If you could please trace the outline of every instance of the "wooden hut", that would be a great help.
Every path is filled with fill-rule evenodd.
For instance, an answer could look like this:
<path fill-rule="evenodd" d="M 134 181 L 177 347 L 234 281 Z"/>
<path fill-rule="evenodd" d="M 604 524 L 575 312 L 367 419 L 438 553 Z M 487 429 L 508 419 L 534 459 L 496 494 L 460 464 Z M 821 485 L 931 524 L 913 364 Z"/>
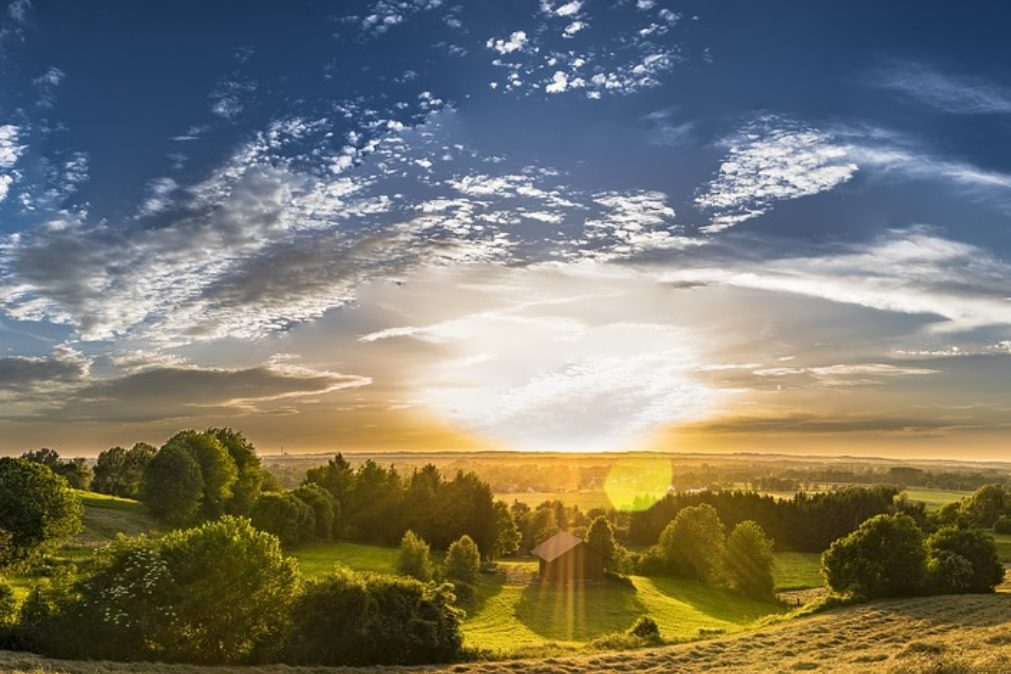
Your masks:
<path fill-rule="evenodd" d="M 561 583 L 602 581 L 604 577 L 605 555 L 589 545 L 582 539 L 566 532 L 560 532 L 543 542 L 532 550 L 531 554 L 539 559 L 540 578 L 544 582 Z"/>

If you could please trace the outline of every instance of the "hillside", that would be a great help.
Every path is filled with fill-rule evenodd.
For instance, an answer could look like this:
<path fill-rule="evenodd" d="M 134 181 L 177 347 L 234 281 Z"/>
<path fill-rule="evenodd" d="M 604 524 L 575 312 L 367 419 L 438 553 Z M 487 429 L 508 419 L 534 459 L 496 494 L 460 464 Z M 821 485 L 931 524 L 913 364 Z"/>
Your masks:
<path fill-rule="evenodd" d="M 602 671 L 685 672 L 705 671 L 719 673 L 813 671 L 849 673 L 860 672 L 884 672 L 898 674 L 981 672 L 985 674 L 1011 671 L 1011 593 L 991 595 L 934 597 L 883 602 L 833 611 L 730 637 L 649 650 L 530 660 L 470 663 L 437 667 L 387 668 L 389 672 L 424 672 L 428 674 L 576 674 Z M 180 665 L 146 665 L 48 660 L 27 654 L 0 652 L 0 670 L 24 674 L 83 674 L 149 672 L 168 674 L 217 674 L 222 669 Z M 384 668 L 341 669 L 262 666 L 240 669 L 245 674 L 283 674 L 341 672 L 377 672 Z"/>

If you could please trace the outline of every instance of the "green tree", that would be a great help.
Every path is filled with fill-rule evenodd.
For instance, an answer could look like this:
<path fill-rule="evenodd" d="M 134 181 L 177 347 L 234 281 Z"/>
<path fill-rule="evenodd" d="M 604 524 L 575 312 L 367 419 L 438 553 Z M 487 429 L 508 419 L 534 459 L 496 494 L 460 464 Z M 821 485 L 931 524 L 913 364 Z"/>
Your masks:
<path fill-rule="evenodd" d="M 305 590 L 297 596 L 291 609 L 291 626 L 288 645 L 280 657 L 293 664 L 344 665 L 402 665 L 449 662 L 462 656 L 462 637 L 460 631 L 462 612 L 454 607 L 452 589 L 449 585 L 424 584 L 413 579 L 376 575 L 361 575 L 346 569 L 339 569 L 328 576 L 309 582 Z"/>
<path fill-rule="evenodd" d="M 471 537 L 465 534 L 456 541 L 452 543 L 448 549 L 445 561 L 445 578 L 469 584 L 475 584 L 480 568 L 480 553 L 477 545 Z"/>
<path fill-rule="evenodd" d="M 302 542 L 313 535 L 315 528 L 315 520 L 312 508 L 292 493 L 267 492 L 260 495 L 253 507 L 250 518 L 256 528 L 277 536 L 285 546 Z"/>
<path fill-rule="evenodd" d="M 518 551 L 522 539 L 522 535 L 510 508 L 504 501 L 494 501 L 495 528 L 497 535 L 491 558 L 511 555 Z"/>
<path fill-rule="evenodd" d="M 63 657 L 170 661 L 215 664 L 233 664 L 247 661 L 256 651 L 282 635 L 287 608 L 299 584 L 296 561 L 283 556 L 277 538 L 254 529 L 247 520 L 227 516 L 193 529 L 175 531 L 159 538 L 121 538 L 102 554 L 93 573 L 77 581 L 71 589 L 47 600 L 32 599 L 36 604 L 51 604 L 46 610 L 33 609 L 26 628 L 40 642 L 35 645 L 44 653 Z"/>
<path fill-rule="evenodd" d="M 924 590 L 927 576 L 927 559 L 923 535 L 911 517 L 904 514 L 887 515 L 883 514 L 868 519 L 854 532 L 834 542 L 822 557 L 823 571 L 831 589 L 837 592 L 850 594 L 858 598 L 868 599 L 914 595 Z"/>
<path fill-rule="evenodd" d="M 228 428 L 213 428 L 205 432 L 216 438 L 227 451 L 236 467 L 236 478 L 231 487 L 231 495 L 224 505 L 226 511 L 232 514 L 246 515 L 250 512 L 261 491 L 264 478 L 264 469 L 253 445 L 241 433 Z"/>
<path fill-rule="evenodd" d="M 1001 583 L 1004 577 L 1004 570 L 992 535 L 980 530 L 961 530 L 950 526 L 939 530 L 927 538 L 926 544 L 931 581 L 934 592 L 947 593 L 990 593 Z"/>
<path fill-rule="evenodd" d="M 92 487 L 95 491 L 127 498 L 139 498 L 145 468 L 158 450 L 146 443 L 138 442 L 129 450 L 119 447 L 113 447 L 100 453 L 95 466 Z"/>
<path fill-rule="evenodd" d="M 725 540 L 723 525 L 715 508 L 707 504 L 683 508 L 667 526 L 660 535 L 659 545 L 667 562 L 668 570 L 673 574 L 693 578 L 702 582 L 715 582 L 723 551 Z"/>
<path fill-rule="evenodd" d="M 540 507 L 529 514 L 524 532 L 523 542 L 525 550 L 530 550 L 559 532 L 555 511 L 551 508 Z"/>
<path fill-rule="evenodd" d="M 46 465 L 25 460 L 6 457 L 0 459 L 0 566 L 26 559 L 46 544 L 64 539 L 80 531 L 82 524 L 83 507 L 79 498 L 71 489 L 65 479 L 57 475 Z"/>
<path fill-rule="evenodd" d="M 56 451 L 49 448 L 42 448 L 38 450 L 29 451 L 22 454 L 23 459 L 49 467 L 53 472 L 67 480 L 68 484 L 75 489 L 87 490 L 91 484 L 93 472 L 85 459 L 79 458 L 63 460 Z"/>
<path fill-rule="evenodd" d="M 972 494 L 961 501 L 959 508 L 961 519 L 965 526 L 973 528 L 991 528 L 1001 515 L 1011 514 L 1011 489 L 1001 484 L 988 484 L 979 488 Z"/>
<path fill-rule="evenodd" d="M 204 492 L 204 487 L 200 467 L 187 450 L 179 445 L 165 445 L 149 462 L 144 472 L 141 490 L 141 499 L 155 516 L 172 524 L 184 524 L 192 522 L 199 512 Z"/>
<path fill-rule="evenodd" d="M 598 516 L 592 522 L 587 531 L 586 541 L 589 546 L 605 556 L 605 568 L 612 571 L 618 571 L 621 555 L 610 523 L 604 516 Z"/>
<path fill-rule="evenodd" d="M 213 434 L 186 430 L 178 433 L 167 441 L 165 447 L 175 447 L 183 449 L 192 457 L 199 467 L 202 480 L 203 492 L 200 506 L 201 514 L 207 518 L 214 518 L 225 512 L 225 505 L 232 496 L 232 488 L 238 478 L 238 470 L 234 461 L 228 451 Z"/>
<path fill-rule="evenodd" d="M 310 483 L 301 485 L 291 493 L 312 509 L 314 516 L 315 536 L 324 540 L 333 538 L 337 523 L 336 505 L 329 493 L 317 484 Z"/>
<path fill-rule="evenodd" d="M 397 572 L 402 575 L 412 577 L 425 583 L 433 579 L 434 571 L 430 556 L 429 544 L 409 530 L 402 537 L 397 560 Z"/>
<path fill-rule="evenodd" d="M 723 566 L 732 587 L 743 594 L 760 599 L 770 599 L 774 597 L 774 583 L 773 572 L 774 558 L 772 548 L 772 543 L 760 526 L 752 521 L 745 521 L 738 524 L 727 538 L 723 556 Z"/>

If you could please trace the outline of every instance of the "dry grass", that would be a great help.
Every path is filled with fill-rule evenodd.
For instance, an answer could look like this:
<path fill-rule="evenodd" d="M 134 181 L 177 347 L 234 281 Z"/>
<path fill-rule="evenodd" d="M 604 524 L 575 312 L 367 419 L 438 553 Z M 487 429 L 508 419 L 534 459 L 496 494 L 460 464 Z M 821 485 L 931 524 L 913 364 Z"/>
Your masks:
<path fill-rule="evenodd" d="M 388 672 L 425 672 L 429 674 L 574 674 L 605 671 L 631 671 L 652 673 L 705 671 L 719 673 L 815 671 L 840 673 L 881 672 L 892 674 L 923 674 L 1000 673 L 1011 671 L 1011 593 L 989 595 L 936 597 L 881 602 L 832 611 L 724 638 L 640 651 L 521 660 L 470 663 L 423 668 L 390 668 Z M 45 660 L 31 655 L 0 652 L 0 671 L 21 673 L 76 674 L 155 672 L 166 674 L 216 674 L 226 670 L 191 666 L 147 665 Z M 296 674 L 378 671 L 374 669 L 289 668 L 279 666 L 242 668 L 243 674 Z"/>

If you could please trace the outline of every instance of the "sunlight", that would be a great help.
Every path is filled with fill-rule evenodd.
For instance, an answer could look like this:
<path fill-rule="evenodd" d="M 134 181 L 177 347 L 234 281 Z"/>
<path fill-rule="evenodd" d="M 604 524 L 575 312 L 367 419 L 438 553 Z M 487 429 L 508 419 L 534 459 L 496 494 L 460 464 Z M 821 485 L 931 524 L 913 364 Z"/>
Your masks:
<path fill-rule="evenodd" d="M 672 463 L 667 457 L 632 457 L 618 459 L 611 468 L 604 484 L 604 490 L 612 506 L 617 510 L 632 511 L 646 511 L 666 495 L 672 483 L 673 474 Z"/>

